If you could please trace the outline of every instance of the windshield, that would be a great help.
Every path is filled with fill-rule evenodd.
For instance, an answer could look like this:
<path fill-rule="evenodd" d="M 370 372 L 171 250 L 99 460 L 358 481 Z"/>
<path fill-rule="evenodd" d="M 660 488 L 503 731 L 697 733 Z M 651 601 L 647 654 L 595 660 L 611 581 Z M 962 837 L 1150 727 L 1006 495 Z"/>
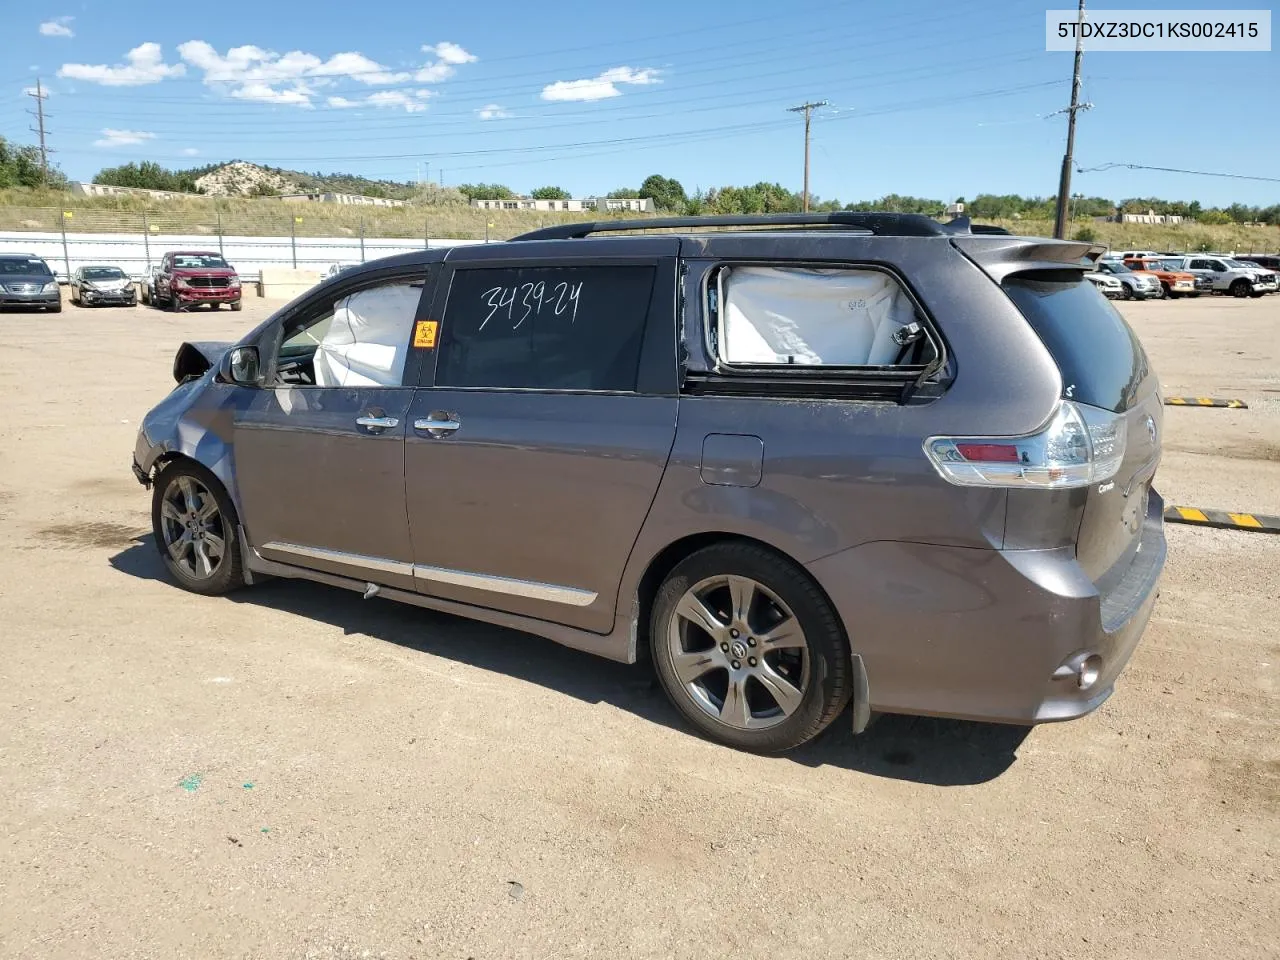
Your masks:
<path fill-rule="evenodd" d="M 173 267 L 178 268 L 227 268 L 228 264 L 221 256 L 210 254 L 178 254 L 173 256 Z"/>
<path fill-rule="evenodd" d="M 29 276 L 33 275 L 42 276 L 49 276 L 53 275 L 43 260 L 24 258 L 12 258 L 10 259 L 0 259 L 0 274 Z"/>
<path fill-rule="evenodd" d="M 1163 269 L 1173 271 L 1182 271 L 1182 262 L 1179 260 L 1166 260 L 1160 262 L 1160 265 Z"/>
<path fill-rule="evenodd" d="M 1101 264 L 1102 269 L 1112 273 L 1119 274 L 1133 272 L 1125 264 L 1117 262 L 1106 262 Z"/>
<path fill-rule="evenodd" d="M 1259 265 L 1255 263 L 1247 262 L 1236 260 L 1228 260 L 1227 263 L 1230 267 L 1238 269 L 1258 269 Z"/>
<path fill-rule="evenodd" d="M 83 270 L 83 277 L 87 280 L 113 280 L 124 279 L 125 275 L 121 269 L 114 267 L 88 267 Z"/>

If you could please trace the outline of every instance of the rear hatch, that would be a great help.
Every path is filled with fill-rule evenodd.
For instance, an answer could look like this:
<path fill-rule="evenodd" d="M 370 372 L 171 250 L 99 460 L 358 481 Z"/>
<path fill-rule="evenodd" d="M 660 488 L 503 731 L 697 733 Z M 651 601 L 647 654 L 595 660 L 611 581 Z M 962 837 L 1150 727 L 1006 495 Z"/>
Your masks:
<path fill-rule="evenodd" d="M 1075 269 L 1020 272 L 1004 279 L 1003 288 L 1045 344 L 1061 371 L 1065 398 L 1119 417 L 1127 446 L 1116 475 L 1082 489 L 1084 498 L 1076 544 L 1078 562 L 1102 592 L 1121 578 L 1139 550 L 1153 479 L 1160 457 L 1162 434 L 1162 408 L 1157 379 L 1139 340 L 1118 311 Z"/>

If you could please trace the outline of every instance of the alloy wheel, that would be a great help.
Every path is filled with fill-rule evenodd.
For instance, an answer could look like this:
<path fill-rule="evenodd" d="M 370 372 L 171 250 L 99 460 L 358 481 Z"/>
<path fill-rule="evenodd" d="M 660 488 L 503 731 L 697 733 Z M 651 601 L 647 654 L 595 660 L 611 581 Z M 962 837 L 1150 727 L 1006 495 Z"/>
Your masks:
<path fill-rule="evenodd" d="M 667 628 L 667 642 L 674 671 L 687 697 L 705 714 L 738 730 L 762 730 L 781 724 L 801 706 L 810 678 L 810 655 L 805 635 L 797 617 L 775 593 L 750 577 L 723 575 L 704 579 L 688 589 L 677 604 Z"/>
<path fill-rule="evenodd" d="M 161 532 L 165 548 L 173 562 L 188 576 L 197 580 L 210 579 L 218 570 L 226 555 L 226 525 L 214 494 L 198 480 L 188 476 L 177 476 L 166 490 L 161 505 Z"/>

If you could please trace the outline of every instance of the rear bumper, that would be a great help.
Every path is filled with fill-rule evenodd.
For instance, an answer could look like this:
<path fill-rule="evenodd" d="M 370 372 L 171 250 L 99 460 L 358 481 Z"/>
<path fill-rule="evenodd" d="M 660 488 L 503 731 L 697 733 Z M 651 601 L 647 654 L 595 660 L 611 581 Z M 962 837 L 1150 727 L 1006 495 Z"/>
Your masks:
<path fill-rule="evenodd" d="M 1073 548 L 1003 551 L 909 543 L 877 542 L 850 549 L 807 565 L 835 603 L 855 652 L 861 655 L 866 670 L 871 706 L 875 711 L 939 716 L 1027 725 L 1073 719 L 1092 712 L 1110 696 L 1118 678 L 1136 648 L 1152 613 L 1166 554 L 1162 499 L 1152 490 L 1140 546 L 1130 567 L 1104 598 L 1076 561 Z M 1101 659 L 1092 682 L 1083 687 L 1077 668 L 1090 655 Z"/>

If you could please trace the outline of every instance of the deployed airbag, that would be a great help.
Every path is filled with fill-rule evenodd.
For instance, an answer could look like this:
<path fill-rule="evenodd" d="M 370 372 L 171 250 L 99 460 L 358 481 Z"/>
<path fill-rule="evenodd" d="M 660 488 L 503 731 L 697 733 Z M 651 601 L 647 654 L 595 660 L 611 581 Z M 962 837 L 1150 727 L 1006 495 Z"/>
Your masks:
<path fill-rule="evenodd" d="M 321 386 L 400 386 L 408 345 L 410 331 L 422 290 L 421 285 L 399 284 L 372 288 L 352 294 L 336 303 L 333 319 L 318 346 L 314 356 L 315 382 Z"/>
<path fill-rule="evenodd" d="M 870 270 L 757 267 L 725 267 L 720 275 L 723 293 L 721 355 L 728 363 L 826 365 L 880 365 L 894 363 L 899 349 L 892 334 L 914 320 L 914 306 L 890 275 Z"/>

